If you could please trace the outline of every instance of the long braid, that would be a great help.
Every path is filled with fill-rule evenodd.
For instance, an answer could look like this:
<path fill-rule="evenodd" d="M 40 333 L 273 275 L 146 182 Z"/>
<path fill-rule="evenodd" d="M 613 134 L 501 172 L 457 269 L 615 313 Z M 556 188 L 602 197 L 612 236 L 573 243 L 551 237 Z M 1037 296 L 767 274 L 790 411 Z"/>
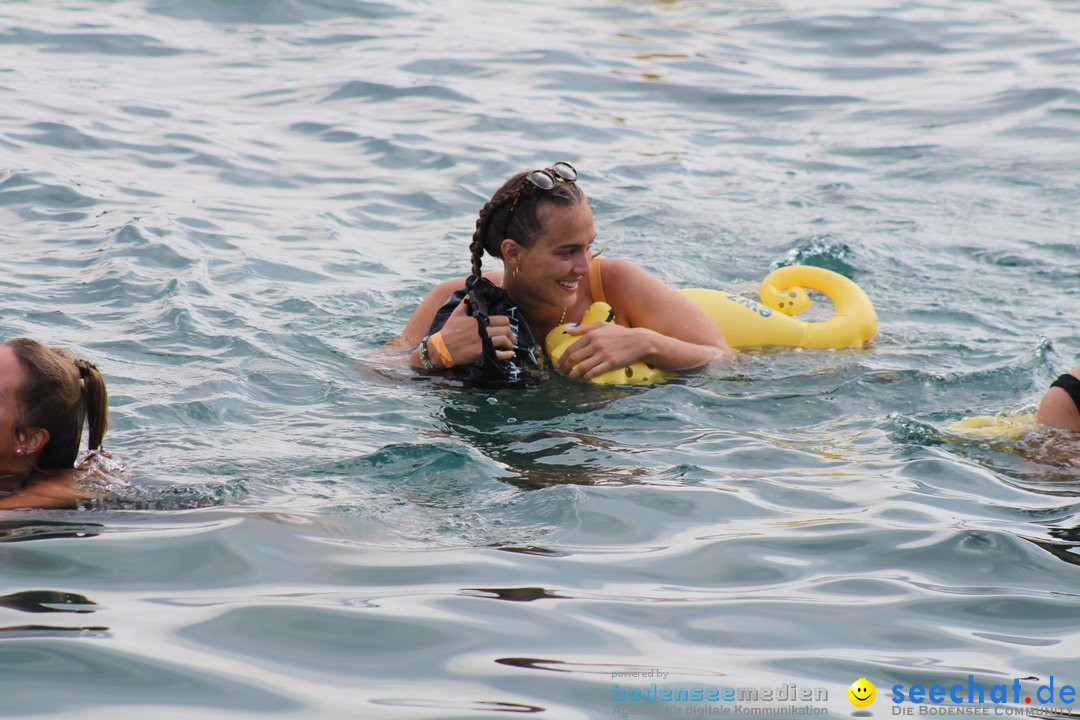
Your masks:
<path fill-rule="evenodd" d="M 470 245 L 472 268 L 472 274 L 475 276 L 481 276 L 481 271 L 482 258 L 484 251 L 484 236 L 488 217 L 494 205 L 494 201 L 489 201 L 481 209 L 476 223 L 472 241 Z"/>
<path fill-rule="evenodd" d="M 479 213 L 470 247 L 472 262 L 472 274 L 479 276 L 481 272 L 482 257 L 485 250 L 494 257 L 500 257 L 499 245 L 505 232 L 506 228 L 500 233 L 495 233 L 500 237 L 492 237 L 491 228 L 491 220 L 506 203 L 518 195 L 520 188 L 515 187 L 519 182 L 524 173 L 520 173 L 505 184 L 481 209 Z"/>

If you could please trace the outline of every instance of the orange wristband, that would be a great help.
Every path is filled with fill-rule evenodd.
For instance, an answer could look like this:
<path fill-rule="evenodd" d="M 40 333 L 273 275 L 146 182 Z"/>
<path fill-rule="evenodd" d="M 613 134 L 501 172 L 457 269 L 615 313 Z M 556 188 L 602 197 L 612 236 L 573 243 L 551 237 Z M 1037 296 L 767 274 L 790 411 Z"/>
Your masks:
<path fill-rule="evenodd" d="M 445 368 L 454 367 L 454 361 L 441 335 L 440 331 L 428 337 L 428 344 L 434 348 Z"/>

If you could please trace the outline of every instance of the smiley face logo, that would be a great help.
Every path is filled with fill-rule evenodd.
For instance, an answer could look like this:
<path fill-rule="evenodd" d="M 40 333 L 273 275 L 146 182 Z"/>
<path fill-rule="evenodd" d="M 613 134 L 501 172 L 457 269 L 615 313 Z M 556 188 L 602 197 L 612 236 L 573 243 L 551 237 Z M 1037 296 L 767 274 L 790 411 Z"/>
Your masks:
<path fill-rule="evenodd" d="M 864 678 L 860 678 L 849 687 L 848 692 L 848 698 L 855 707 L 862 708 L 868 707 L 873 703 L 876 698 L 876 689 L 874 685 Z"/>

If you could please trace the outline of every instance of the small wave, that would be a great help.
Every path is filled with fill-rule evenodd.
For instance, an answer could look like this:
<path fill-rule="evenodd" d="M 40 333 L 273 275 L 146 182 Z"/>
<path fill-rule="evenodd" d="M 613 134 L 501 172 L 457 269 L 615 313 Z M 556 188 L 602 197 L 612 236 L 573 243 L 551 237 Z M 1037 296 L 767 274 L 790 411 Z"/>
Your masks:
<path fill-rule="evenodd" d="M 229 0 L 154 0 L 148 7 L 149 12 L 179 19 L 198 20 L 214 24 L 238 24 L 283 25 L 343 18 L 351 18 L 375 20 L 401 16 L 407 14 L 394 5 L 366 0 L 250 0 L 243 2 L 233 2 Z"/>
<path fill-rule="evenodd" d="M 395 101 L 404 98 L 423 98 L 447 102 L 470 104 L 476 102 L 472 98 L 443 86 L 433 85 L 421 85 L 409 87 L 401 87 L 387 84 L 356 80 L 347 83 L 323 99 L 323 103 L 346 99 L 362 99 L 377 102 Z"/>
<path fill-rule="evenodd" d="M 795 265 L 808 265 L 820 267 L 836 272 L 852 279 L 859 271 L 853 262 L 854 252 L 850 246 L 829 234 L 803 237 L 796 241 L 796 245 L 789 249 L 784 259 L 771 265 L 771 269 Z"/>
<path fill-rule="evenodd" d="M 41 46 L 46 52 L 59 53 L 82 53 L 144 57 L 164 57 L 177 55 L 186 51 L 181 49 L 162 44 L 159 39 L 143 35 L 107 33 L 51 33 L 21 28 L 15 28 L 6 32 L 0 33 L 0 45 L 12 44 Z"/>
<path fill-rule="evenodd" d="M 83 219 L 87 216 L 86 210 L 99 204 L 100 200 L 80 192 L 70 185 L 59 182 L 52 182 L 34 173 L 12 173 L 0 183 L 0 206 L 9 206 L 21 217 L 27 220 L 48 220 L 56 222 L 70 222 Z"/>
<path fill-rule="evenodd" d="M 134 484 L 129 467 L 119 458 L 101 450 L 93 450 L 83 454 L 76 466 L 75 476 L 77 485 L 84 494 L 78 508 L 85 511 L 124 510 L 174 510 L 203 508 L 221 505 L 241 498 L 247 493 L 244 484 L 238 480 L 228 483 L 194 485 L 150 486 Z"/>

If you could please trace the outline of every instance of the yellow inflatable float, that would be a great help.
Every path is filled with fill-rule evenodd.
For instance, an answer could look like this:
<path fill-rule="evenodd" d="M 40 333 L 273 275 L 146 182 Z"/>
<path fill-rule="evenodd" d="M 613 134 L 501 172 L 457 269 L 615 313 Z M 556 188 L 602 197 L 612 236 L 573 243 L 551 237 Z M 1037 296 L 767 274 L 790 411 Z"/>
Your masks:
<path fill-rule="evenodd" d="M 948 431 L 973 439 L 992 439 L 1016 440 L 1020 438 L 1026 433 L 1037 430 L 1040 426 L 1036 419 L 1036 413 L 1021 413 L 1007 413 L 997 416 L 979 416 L 961 419 L 949 426 Z"/>
<path fill-rule="evenodd" d="M 691 289 L 681 291 L 706 312 L 722 331 L 731 347 L 737 350 L 769 346 L 815 348 L 860 348 L 877 334 L 877 317 L 872 303 L 863 290 L 847 277 L 825 269 L 811 266 L 791 266 L 777 269 L 765 277 L 759 289 L 760 302 L 719 290 Z M 672 378 L 673 374 L 638 362 L 629 366 L 604 373 L 589 382 L 600 384 L 654 384 Z M 827 295 L 836 307 L 832 319 L 819 322 L 806 322 L 793 317 L 811 306 L 807 288 Z M 567 325 L 560 325 L 551 331 L 545 339 L 545 349 L 554 362 L 578 338 L 567 333 Z M 605 302 L 593 303 L 583 317 L 581 323 L 612 321 L 611 308 Z"/>

